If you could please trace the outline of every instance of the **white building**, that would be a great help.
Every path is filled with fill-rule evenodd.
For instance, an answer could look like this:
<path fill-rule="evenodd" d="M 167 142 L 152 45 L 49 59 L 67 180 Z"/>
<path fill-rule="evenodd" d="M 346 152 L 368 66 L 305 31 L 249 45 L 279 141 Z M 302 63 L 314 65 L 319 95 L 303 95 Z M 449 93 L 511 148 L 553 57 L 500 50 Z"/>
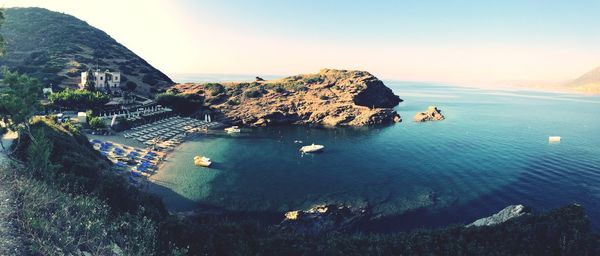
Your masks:
<path fill-rule="evenodd" d="M 97 70 L 93 72 L 93 76 L 95 84 L 95 89 L 101 91 L 107 92 L 107 88 L 112 92 L 120 90 L 120 83 L 121 79 L 120 72 L 110 72 L 109 70 L 103 71 Z M 86 82 L 89 75 L 88 71 L 81 73 L 81 77 L 80 88 L 83 89 L 86 87 Z"/>
<path fill-rule="evenodd" d="M 78 112 L 77 117 L 78 122 L 81 123 L 87 123 L 87 114 L 84 112 Z"/>
<path fill-rule="evenodd" d="M 46 88 L 41 89 L 43 90 L 43 94 L 46 95 L 52 94 L 53 92 L 52 88 L 50 87 Z"/>

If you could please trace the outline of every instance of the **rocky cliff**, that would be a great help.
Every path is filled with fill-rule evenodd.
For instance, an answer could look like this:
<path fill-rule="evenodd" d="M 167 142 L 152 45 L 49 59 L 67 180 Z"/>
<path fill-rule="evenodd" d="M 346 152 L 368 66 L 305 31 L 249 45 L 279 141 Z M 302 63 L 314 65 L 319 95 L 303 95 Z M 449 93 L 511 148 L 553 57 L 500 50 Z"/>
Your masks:
<path fill-rule="evenodd" d="M 174 85 L 173 90 L 180 93 L 192 93 L 202 95 L 205 99 L 205 104 L 213 110 L 219 117 L 235 124 L 242 124 L 250 126 L 263 126 L 279 124 L 312 124 L 328 126 L 361 126 L 397 122 L 401 121 L 400 116 L 392 108 L 403 101 L 379 80 L 368 72 L 324 69 L 317 74 L 300 75 L 268 81 L 259 80 L 248 83 L 218 83 L 199 84 L 191 83 Z"/>

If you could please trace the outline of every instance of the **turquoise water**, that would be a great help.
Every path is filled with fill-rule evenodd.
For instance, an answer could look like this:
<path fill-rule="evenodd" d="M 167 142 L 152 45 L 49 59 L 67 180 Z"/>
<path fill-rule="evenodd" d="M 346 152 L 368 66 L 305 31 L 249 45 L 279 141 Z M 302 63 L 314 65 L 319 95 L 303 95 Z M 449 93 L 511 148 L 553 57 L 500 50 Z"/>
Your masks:
<path fill-rule="evenodd" d="M 337 128 L 280 127 L 249 129 L 238 135 L 217 134 L 203 135 L 183 144 L 177 153 L 172 154 L 163 171 L 156 176 L 160 185 L 150 189 L 164 197 L 166 204 L 174 211 L 194 210 L 199 205 L 208 205 L 235 211 L 284 211 L 308 207 L 320 203 L 343 203 L 371 207 L 380 221 L 372 223 L 372 230 L 442 225 L 468 222 L 495 212 L 510 204 L 525 204 L 541 211 L 572 203 L 579 203 L 586 207 L 595 227 L 600 227 L 600 199 L 600 97 L 521 91 L 497 91 L 418 83 L 385 82 L 405 101 L 396 108 L 405 121 L 399 124 L 368 128 Z M 447 119 L 440 122 L 416 123 L 411 120 L 417 111 L 425 110 L 430 105 L 438 105 Z M 313 142 L 327 146 L 321 154 L 301 155 L 296 140 L 301 140 L 306 144 Z M 192 159 L 197 153 L 213 158 L 214 168 L 206 169 L 194 166 Z M 562 136 L 562 143 L 549 144 L 547 136 Z"/>

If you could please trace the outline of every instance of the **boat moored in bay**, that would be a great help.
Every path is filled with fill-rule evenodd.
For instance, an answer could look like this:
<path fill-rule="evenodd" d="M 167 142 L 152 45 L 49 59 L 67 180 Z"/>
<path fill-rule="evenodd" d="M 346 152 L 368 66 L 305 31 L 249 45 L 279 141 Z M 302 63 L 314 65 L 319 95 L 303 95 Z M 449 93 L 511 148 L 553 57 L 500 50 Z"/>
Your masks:
<path fill-rule="evenodd" d="M 300 152 L 305 153 L 311 153 L 323 151 L 324 147 L 323 145 L 317 145 L 313 143 L 313 144 L 306 146 L 304 146 L 300 148 Z"/>

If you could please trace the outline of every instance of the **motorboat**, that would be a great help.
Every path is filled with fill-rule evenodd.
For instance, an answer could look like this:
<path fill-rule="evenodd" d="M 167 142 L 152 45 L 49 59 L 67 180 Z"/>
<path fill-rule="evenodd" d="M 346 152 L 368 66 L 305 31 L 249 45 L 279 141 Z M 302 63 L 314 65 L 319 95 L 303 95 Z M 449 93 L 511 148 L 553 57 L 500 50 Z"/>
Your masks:
<path fill-rule="evenodd" d="M 228 133 L 240 133 L 241 131 L 241 129 L 237 126 L 233 126 L 223 129 Z"/>
<path fill-rule="evenodd" d="M 300 148 L 300 152 L 305 153 L 311 153 L 323 151 L 324 147 L 323 145 L 318 145 L 313 143 L 313 144 L 306 146 L 304 146 Z"/>
<path fill-rule="evenodd" d="M 205 167 L 209 167 L 212 163 L 210 159 L 210 158 L 205 157 L 199 155 L 194 157 L 194 163 L 196 166 Z"/>

